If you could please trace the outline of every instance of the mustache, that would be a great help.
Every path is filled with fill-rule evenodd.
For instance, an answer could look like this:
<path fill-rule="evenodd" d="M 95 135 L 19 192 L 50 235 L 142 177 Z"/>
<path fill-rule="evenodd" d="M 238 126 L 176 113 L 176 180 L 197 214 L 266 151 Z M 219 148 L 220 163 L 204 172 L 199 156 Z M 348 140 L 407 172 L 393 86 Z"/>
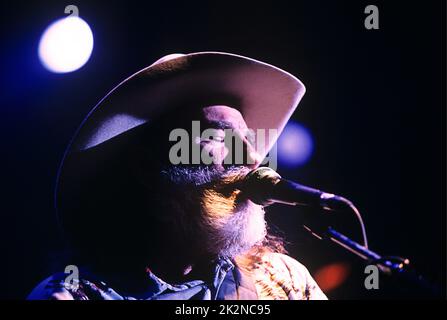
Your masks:
<path fill-rule="evenodd" d="M 204 188 L 212 188 L 224 192 L 227 190 L 239 189 L 245 177 L 251 170 L 244 166 L 233 166 L 221 169 L 204 165 L 187 166 L 179 165 L 173 165 L 163 168 L 161 171 L 162 180 L 180 187 L 185 187 L 192 186 Z"/>

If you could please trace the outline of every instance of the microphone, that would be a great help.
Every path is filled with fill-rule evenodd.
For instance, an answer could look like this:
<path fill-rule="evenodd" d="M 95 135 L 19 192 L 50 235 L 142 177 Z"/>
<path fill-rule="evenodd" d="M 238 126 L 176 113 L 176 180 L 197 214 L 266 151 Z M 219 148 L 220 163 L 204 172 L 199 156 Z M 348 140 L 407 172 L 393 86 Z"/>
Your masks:
<path fill-rule="evenodd" d="M 267 206 L 276 203 L 280 203 L 290 205 L 301 205 L 322 208 L 328 210 L 345 210 L 353 207 L 352 203 L 343 197 L 305 186 L 289 180 L 282 178 L 277 172 L 270 168 L 266 167 L 260 167 L 247 174 L 242 184 L 241 190 L 250 200 L 259 205 Z"/>

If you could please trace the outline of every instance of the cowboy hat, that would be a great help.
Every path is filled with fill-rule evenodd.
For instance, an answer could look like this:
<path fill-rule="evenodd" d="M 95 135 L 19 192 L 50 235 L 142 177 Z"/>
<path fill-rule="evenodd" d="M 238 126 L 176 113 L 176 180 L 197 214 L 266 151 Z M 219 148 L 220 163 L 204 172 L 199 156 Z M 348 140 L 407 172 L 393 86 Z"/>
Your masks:
<path fill-rule="evenodd" d="M 87 116 L 74 136 L 66 151 L 58 173 L 56 188 L 56 202 L 62 196 L 72 202 L 77 202 L 69 193 L 75 189 L 79 192 L 82 188 L 82 178 L 92 176 L 106 167 L 113 154 L 125 153 L 124 148 L 129 140 L 128 136 L 140 128 L 156 123 L 161 116 L 169 113 L 174 105 L 179 106 L 183 102 L 205 97 L 196 108 L 204 107 L 206 103 L 223 104 L 221 98 L 230 97 L 237 102 L 231 106 L 239 110 L 250 129 L 276 129 L 276 134 L 264 144 L 261 156 L 265 156 L 277 139 L 305 92 L 305 87 L 296 77 L 274 66 L 243 56 L 220 52 L 200 52 L 188 54 L 172 54 L 164 57 L 126 79 L 108 93 Z M 95 149 L 107 149 L 108 152 L 94 152 Z"/>
<path fill-rule="evenodd" d="M 98 256 L 105 250 L 112 250 L 112 256 L 120 244 L 122 253 L 132 257 L 126 242 L 110 245 L 110 234 L 125 232 L 127 241 L 135 243 L 144 241 L 136 240 L 145 231 L 137 232 L 135 226 L 144 228 L 146 221 L 138 215 L 141 210 L 147 190 L 134 181 L 129 171 L 135 168 L 131 147 L 154 137 L 153 131 L 148 137 L 145 130 L 165 130 L 163 119 L 173 120 L 181 114 L 186 114 L 188 119 L 195 112 L 189 108 L 199 109 L 212 105 L 228 105 L 239 110 L 250 129 L 274 129 L 275 135 L 266 140 L 261 152 L 255 148 L 262 157 L 266 155 L 277 139 L 305 92 L 305 87 L 296 77 L 274 66 L 243 56 L 219 52 L 201 52 L 188 54 L 172 54 L 164 57 L 126 79 L 105 96 L 83 121 L 66 150 L 57 175 L 55 198 L 56 213 L 63 229 L 81 251 L 90 251 L 92 256 Z M 151 144 L 148 150 L 151 162 L 158 150 Z M 97 241 L 99 236 L 103 241 Z"/>

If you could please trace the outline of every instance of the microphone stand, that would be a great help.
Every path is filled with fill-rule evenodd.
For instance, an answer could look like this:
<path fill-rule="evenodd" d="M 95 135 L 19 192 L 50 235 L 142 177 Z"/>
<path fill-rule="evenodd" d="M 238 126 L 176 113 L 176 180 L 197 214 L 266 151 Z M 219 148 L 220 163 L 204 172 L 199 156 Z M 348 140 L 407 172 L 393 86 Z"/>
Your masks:
<path fill-rule="evenodd" d="M 395 256 L 383 256 L 356 242 L 345 235 L 339 232 L 330 226 L 317 232 L 306 225 L 303 225 L 306 230 L 319 239 L 329 241 L 354 254 L 369 264 L 376 265 L 381 273 L 388 275 L 417 287 L 426 293 L 425 297 L 429 296 L 435 298 L 441 298 L 441 290 L 439 286 L 429 282 L 423 277 L 417 273 L 414 269 L 410 268 L 410 263 L 408 259 Z M 357 214 L 359 214 L 357 209 L 349 202 L 349 207 Z"/>
<path fill-rule="evenodd" d="M 319 190 L 300 185 L 282 178 L 278 173 L 267 167 L 259 167 L 247 175 L 241 190 L 246 193 L 247 198 L 260 205 L 267 206 L 277 203 L 294 206 L 301 205 L 307 205 L 333 211 L 344 211 L 348 210 L 353 212 L 357 218 L 360 224 L 363 238 L 363 245 L 359 244 L 331 227 L 319 228 L 317 233 L 306 225 L 304 226 L 310 233 L 321 240 L 324 239 L 336 244 L 341 247 L 358 256 L 370 264 L 376 265 L 381 272 L 387 274 L 395 276 L 397 278 L 404 279 L 424 290 L 432 296 L 439 297 L 441 292 L 440 288 L 427 282 L 424 278 L 417 274 L 414 270 L 409 268 L 409 260 L 398 257 L 384 257 L 372 251 L 368 248 L 368 244 L 365 227 L 360 213 L 352 202 L 340 196 L 323 192 Z"/>

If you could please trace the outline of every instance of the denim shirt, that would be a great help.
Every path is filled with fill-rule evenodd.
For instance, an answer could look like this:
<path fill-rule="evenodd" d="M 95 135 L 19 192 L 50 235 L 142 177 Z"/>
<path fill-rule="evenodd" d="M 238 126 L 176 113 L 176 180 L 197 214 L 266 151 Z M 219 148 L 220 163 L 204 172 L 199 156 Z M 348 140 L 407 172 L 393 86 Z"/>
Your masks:
<path fill-rule="evenodd" d="M 116 291 L 103 282 L 93 280 L 94 276 L 86 276 L 79 279 L 78 287 L 75 289 L 70 284 L 65 282 L 68 274 L 60 273 L 51 276 L 40 283 L 31 293 L 27 298 L 31 300 L 64 299 L 73 300 L 216 300 L 239 299 L 257 299 L 256 292 L 254 286 L 247 285 L 247 280 L 241 280 L 242 276 L 230 259 L 226 258 L 219 258 L 215 265 L 212 280 L 208 283 L 202 280 L 195 280 L 186 282 L 179 284 L 170 284 L 164 281 L 151 272 L 147 272 L 147 290 L 142 294 L 134 295 Z"/>

